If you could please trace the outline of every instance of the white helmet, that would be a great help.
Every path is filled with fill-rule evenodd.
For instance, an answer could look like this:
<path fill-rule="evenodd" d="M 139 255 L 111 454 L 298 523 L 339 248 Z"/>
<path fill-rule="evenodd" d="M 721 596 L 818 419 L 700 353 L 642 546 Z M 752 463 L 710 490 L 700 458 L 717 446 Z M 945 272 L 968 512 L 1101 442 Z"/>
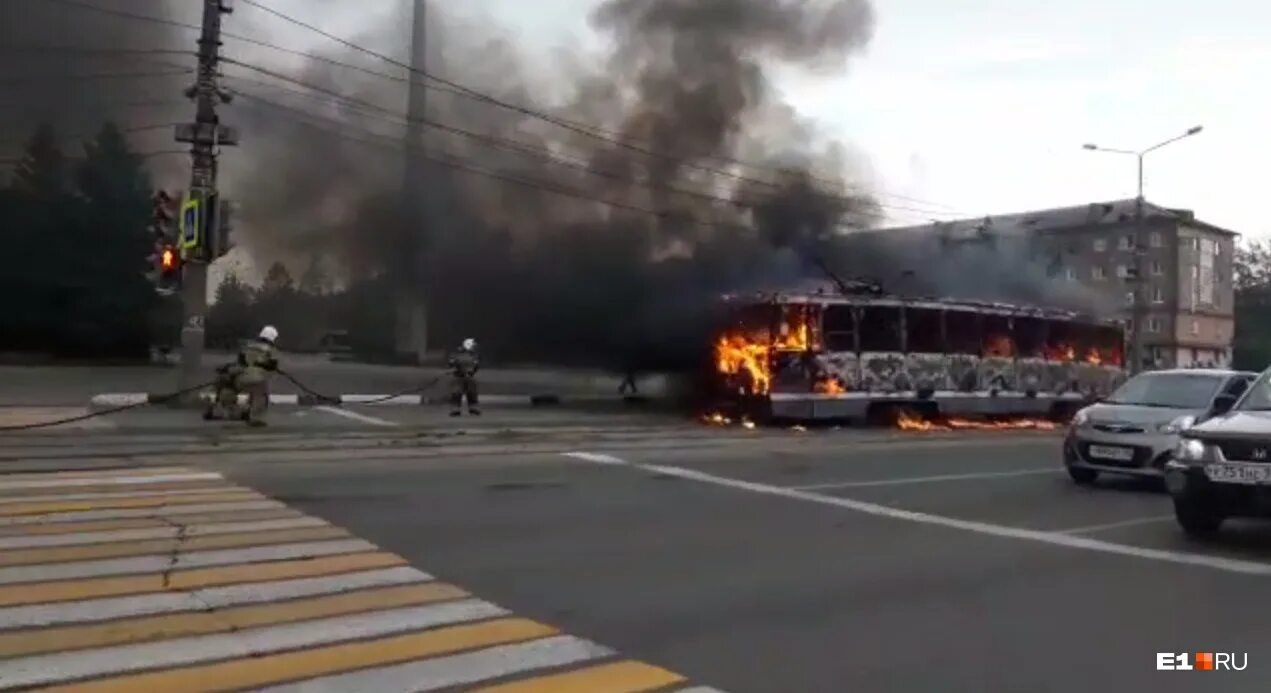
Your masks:
<path fill-rule="evenodd" d="M 272 344 L 276 341 L 279 335 L 278 330 L 271 325 L 269 326 L 265 326 L 261 331 L 259 335 L 259 339 L 266 341 Z"/>
<path fill-rule="evenodd" d="M 468 351 L 473 351 L 476 347 L 476 343 L 475 339 L 471 338 L 466 338 L 462 343 L 463 350 Z"/>

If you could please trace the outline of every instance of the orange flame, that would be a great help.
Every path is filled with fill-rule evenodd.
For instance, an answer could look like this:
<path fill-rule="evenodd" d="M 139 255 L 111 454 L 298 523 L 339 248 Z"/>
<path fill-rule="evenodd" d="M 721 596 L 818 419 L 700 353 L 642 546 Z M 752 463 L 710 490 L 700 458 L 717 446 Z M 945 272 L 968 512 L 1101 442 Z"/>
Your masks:
<path fill-rule="evenodd" d="M 716 370 L 725 375 L 749 374 L 752 395 L 764 395 L 770 391 L 772 375 L 771 357 L 777 353 L 804 352 L 811 348 L 811 331 L 807 317 L 801 314 L 791 315 L 793 322 L 787 321 L 783 323 L 773 344 L 769 345 L 739 333 L 726 334 L 716 341 Z"/>
<path fill-rule="evenodd" d="M 847 393 L 847 390 L 839 379 L 835 377 L 827 377 L 818 381 L 814 387 L 815 392 L 822 394 L 835 395 Z"/>
<path fill-rule="evenodd" d="M 986 338 L 984 344 L 984 356 L 989 357 L 995 357 L 1008 358 L 1013 356 L 1015 352 L 1015 346 L 1012 340 L 1009 336 L 1000 335 Z"/>
<path fill-rule="evenodd" d="M 982 421 L 958 418 L 944 419 L 942 423 L 937 423 L 915 416 L 908 412 L 902 411 L 897 415 L 896 428 L 906 431 L 948 431 L 973 430 L 1058 430 L 1059 424 L 1048 420 L 1023 418 L 1004 421 Z"/>
<path fill-rule="evenodd" d="M 1067 363 L 1072 362 L 1076 360 L 1076 349 L 1072 344 L 1066 343 L 1060 343 L 1056 344 L 1048 345 L 1044 348 L 1044 358 L 1048 361 L 1057 361 Z"/>
<path fill-rule="evenodd" d="M 1091 364 L 1097 366 L 1102 364 L 1103 359 L 1098 350 L 1092 348 L 1087 355 L 1086 361 Z"/>

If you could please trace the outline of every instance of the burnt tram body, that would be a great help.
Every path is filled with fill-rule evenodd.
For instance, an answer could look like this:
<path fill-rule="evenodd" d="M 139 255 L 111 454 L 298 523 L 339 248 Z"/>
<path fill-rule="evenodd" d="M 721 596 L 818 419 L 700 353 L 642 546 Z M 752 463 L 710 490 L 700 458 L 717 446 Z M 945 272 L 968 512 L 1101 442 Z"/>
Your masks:
<path fill-rule="evenodd" d="M 815 293 L 778 293 L 726 298 L 728 320 L 714 341 L 715 394 L 726 405 L 754 415 L 790 419 L 862 419 L 901 406 L 932 415 L 1022 415 L 1063 416 L 1093 398 L 1106 395 L 1128 377 L 1124 367 L 1124 332 L 1118 324 L 1087 318 L 1071 311 L 979 302 Z"/>

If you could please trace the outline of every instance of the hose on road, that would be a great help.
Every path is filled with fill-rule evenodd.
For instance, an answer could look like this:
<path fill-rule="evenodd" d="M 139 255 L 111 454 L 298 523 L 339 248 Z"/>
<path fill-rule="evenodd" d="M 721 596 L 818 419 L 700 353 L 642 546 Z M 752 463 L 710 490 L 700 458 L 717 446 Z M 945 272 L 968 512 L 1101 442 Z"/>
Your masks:
<path fill-rule="evenodd" d="M 41 422 L 8 426 L 0 426 L 0 432 L 13 432 L 49 428 L 115 414 L 149 405 L 166 403 L 191 393 L 215 386 L 217 381 L 212 381 L 171 393 L 156 397 L 149 397 L 143 401 L 105 409 L 77 416 Z M 276 372 L 291 382 L 303 392 L 326 404 L 334 406 L 344 406 L 339 397 L 334 397 L 317 392 L 286 371 L 279 368 Z M 421 394 L 435 386 L 445 375 L 439 374 L 424 385 L 363 402 L 358 402 L 359 406 L 376 404 L 408 395 Z"/>
<path fill-rule="evenodd" d="M 0 432 L 11 432 L 47 428 L 102 417 L 153 404 L 159 404 L 171 401 L 186 395 L 216 385 L 215 381 L 209 382 L 157 397 L 149 397 L 143 401 L 97 411 L 82 415 L 55 420 L 10 426 L 0 426 Z"/>

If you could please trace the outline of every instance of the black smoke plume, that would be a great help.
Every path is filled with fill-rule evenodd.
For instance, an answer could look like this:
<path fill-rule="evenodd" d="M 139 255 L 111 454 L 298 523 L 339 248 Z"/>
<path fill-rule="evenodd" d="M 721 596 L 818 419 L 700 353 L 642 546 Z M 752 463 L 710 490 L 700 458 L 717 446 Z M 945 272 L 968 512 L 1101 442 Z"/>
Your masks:
<path fill-rule="evenodd" d="M 880 205 L 842 181 L 862 166 L 781 100 L 770 82 L 774 66 L 839 73 L 870 43 L 876 18 L 869 0 L 606 0 L 591 14 L 592 27 L 612 41 L 608 57 L 558 53 L 549 69 L 533 63 L 516 41 L 498 34 L 482 19 L 462 21 L 431 5 L 429 71 L 521 108 L 504 108 L 431 82 L 427 119 L 468 133 L 428 127 L 421 143 L 404 144 L 406 101 L 410 72 L 306 34 L 240 2 L 225 22 L 226 31 L 303 49 L 365 69 L 352 69 L 225 39 L 224 85 L 237 95 L 222 118 L 242 131 L 242 145 L 222 155 L 222 187 L 240 205 L 238 242 L 259 268 L 281 259 L 297 271 L 321 262 L 347 286 L 378 278 L 393 287 L 402 268 L 404 233 L 427 239 L 423 272 L 435 348 L 475 335 L 492 356 L 652 368 L 680 365 L 699 343 L 719 292 L 786 285 L 821 276 L 819 261 L 848 274 L 881 274 L 902 289 L 909 267 L 926 282 L 921 293 L 1004 293 L 1038 285 L 1034 265 L 993 261 L 959 266 L 914 244 L 849 232 L 879 223 Z M 0 125 L 22 136 L 47 119 L 66 136 L 91 133 L 107 117 L 130 129 L 191 118 L 192 106 L 180 94 L 192 75 L 79 80 L 92 72 L 174 72 L 194 66 L 192 53 L 118 53 L 119 49 L 194 51 L 196 31 L 102 15 L 40 0 L 0 2 L 0 49 L 5 51 Z M 400 61 L 409 61 L 411 0 L 398 0 L 394 9 L 360 30 L 331 30 Z M 198 3 L 76 0 L 101 7 L 198 24 Z M 180 156 L 150 159 L 164 185 L 183 185 L 189 162 Z M 179 149 L 167 128 L 130 134 L 142 152 Z M 333 2 L 279 3 L 266 3 L 318 23 L 337 7 Z M 406 156 L 429 158 L 420 187 L 403 189 Z M 426 200 L 424 219 L 403 216 L 408 200 Z M 967 275 L 996 278 L 977 288 Z M 38 52 L 38 46 L 80 49 Z"/>

